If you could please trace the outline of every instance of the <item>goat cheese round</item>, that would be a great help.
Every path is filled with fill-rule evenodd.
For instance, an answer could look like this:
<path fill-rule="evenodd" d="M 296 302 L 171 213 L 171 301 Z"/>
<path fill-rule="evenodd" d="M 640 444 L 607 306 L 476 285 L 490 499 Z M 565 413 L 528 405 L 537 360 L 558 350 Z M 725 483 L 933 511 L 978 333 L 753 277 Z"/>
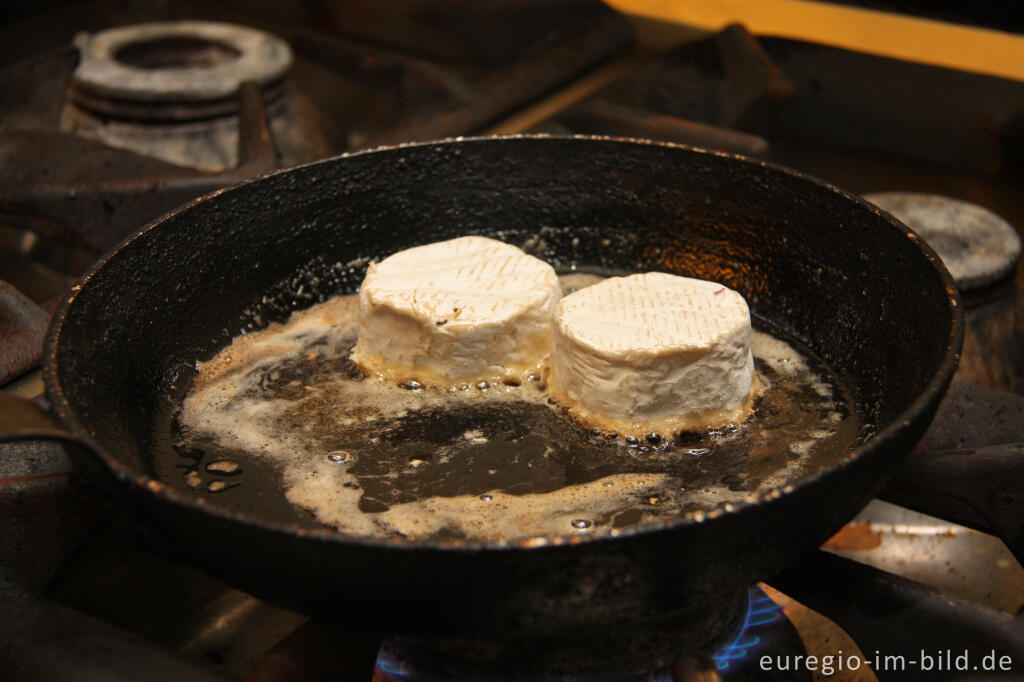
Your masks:
<path fill-rule="evenodd" d="M 469 236 L 407 249 L 370 266 L 359 293 L 358 339 L 351 358 L 365 370 L 396 380 L 411 379 L 436 385 L 514 377 L 521 379 L 538 368 L 548 357 L 552 313 L 562 294 L 556 273 L 549 264 L 501 241 L 475 236 Z"/>
<path fill-rule="evenodd" d="M 721 284 L 662 273 L 648 273 L 608 279 L 564 297 L 556 307 L 551 349 L 549 390 L 554 398 L 568 407 L 585 423 L 621 433 L 636 435 L 673 432 L 689 428 L 716 426 L 741 420 L 749 413 L 753 390 L 753 358 L 750 347 L 751 327 L 748 307 L 742 296 Z"/>

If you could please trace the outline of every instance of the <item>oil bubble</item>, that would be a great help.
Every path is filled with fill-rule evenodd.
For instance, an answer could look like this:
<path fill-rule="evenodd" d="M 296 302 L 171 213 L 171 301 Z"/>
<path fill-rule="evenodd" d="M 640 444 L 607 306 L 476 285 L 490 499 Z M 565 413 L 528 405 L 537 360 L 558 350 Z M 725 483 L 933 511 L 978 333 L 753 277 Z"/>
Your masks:
<path fill-rule="evenodd" d="M 230 460 L 217 460 L 206 465 L 207 471 L 214 473 L 224 474 L 228 474 L 228 475 L 240 473 L 241 469 L 239 464 Z"/>
<path fill-rule="evenodd" d="M 353 462 L 355 459 L 354 455 L 344 450 L 337 450 L 327 454 L 327 459 L 333 463 L 344 464 Z"/>

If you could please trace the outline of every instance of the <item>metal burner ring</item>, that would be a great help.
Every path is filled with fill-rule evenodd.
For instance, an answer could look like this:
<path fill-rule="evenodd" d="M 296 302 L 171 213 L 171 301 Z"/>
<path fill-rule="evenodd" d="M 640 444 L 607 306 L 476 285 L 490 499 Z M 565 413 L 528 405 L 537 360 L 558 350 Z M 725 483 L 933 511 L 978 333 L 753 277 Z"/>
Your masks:
<path fill-rule="evenodd" d="M 890 213 L 913 230 L 937 252 L 962 292 L 994 283 L 1012 272 L 1021 253 L 1021 240 L 1011 224 L 985 207 L 962 200 L 940 195 L 910 192 L 878 192 L 864 195 L 865 199 Z"/>
<path fill-rule="evenodd" d="M 272 91 L 285 77 L 293 61 L 292 52 L 286 42 L 266 32 L 235 24 L 199 21 L 179 21 L 138 24 L 80 36 L 76 42 L 81 50 L 81 61 L 72 76 L 70 94 L 77 105 L 102 114 L 132 118 L 186 120 L 230 113 L 236 108 L 236 93 L 242 82 L 251 81 Z"/>

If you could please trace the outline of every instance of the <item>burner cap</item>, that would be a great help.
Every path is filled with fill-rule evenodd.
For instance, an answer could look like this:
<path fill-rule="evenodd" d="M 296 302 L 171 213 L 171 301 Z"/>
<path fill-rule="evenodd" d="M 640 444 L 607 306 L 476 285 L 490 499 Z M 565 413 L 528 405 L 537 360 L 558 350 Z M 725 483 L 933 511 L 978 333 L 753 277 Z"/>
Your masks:
<path fill-rule="evenodd" d="M 911 228 L 935 250 L 949 270 L 959 288 L 967 290 L 995 282 L 1011 272 L 1021 252 L 1021 240 L 1011 225 L 990 210 L 975 204 L 940 195 L 905 192 L 880 192 L 863 195 L 865 199 L 891 214 Z"/>
<path fill-rule="evenodd" d="M 265 88 L 282 80 L 292 64 L 292 53 L 286 42 L 266 32 L 235 24 L 199 21 L 175 21 L 131 25 L 79 36 L 76 40 L 81 52 L 81 60 L 72 77 L 72 87 L 77 96 L 93 101 L 117 101 L 139 103 L 203 103 L 234 98 L 240 85 L 250 80 Z"/>

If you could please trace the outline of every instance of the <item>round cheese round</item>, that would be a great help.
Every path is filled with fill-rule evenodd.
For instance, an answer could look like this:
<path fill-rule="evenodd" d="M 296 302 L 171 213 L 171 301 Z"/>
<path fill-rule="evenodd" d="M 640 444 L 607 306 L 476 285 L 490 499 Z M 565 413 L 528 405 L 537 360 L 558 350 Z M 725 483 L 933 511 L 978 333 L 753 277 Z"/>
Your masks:
<path fill-rule="evenodd" d="M 555 399 L 567 406 L 585 423 L 621 433 L 637 435 L 671 432 L 740 421 L 749 413 L 753 390 L 753 359 L 750 348 L 751 327 L 749 310 L 742 296 L 720 284 L 662 273 L 648 273 L 608 279 L 567 296 L 556 306 L 550 362 L 550 391 Z"/>
<path fill-rule="evenodd" d="M 562 293 L 553 267 L 503 242 L 476 235 L 406 249 L 370 266 L 359 293 L 358 340 L 351 357 L 362 369 L 396 380 L 410 379 L 439 386 L 513 377 L 521 379 L 536 370 L 548 357 L 552 312 Z"/>

